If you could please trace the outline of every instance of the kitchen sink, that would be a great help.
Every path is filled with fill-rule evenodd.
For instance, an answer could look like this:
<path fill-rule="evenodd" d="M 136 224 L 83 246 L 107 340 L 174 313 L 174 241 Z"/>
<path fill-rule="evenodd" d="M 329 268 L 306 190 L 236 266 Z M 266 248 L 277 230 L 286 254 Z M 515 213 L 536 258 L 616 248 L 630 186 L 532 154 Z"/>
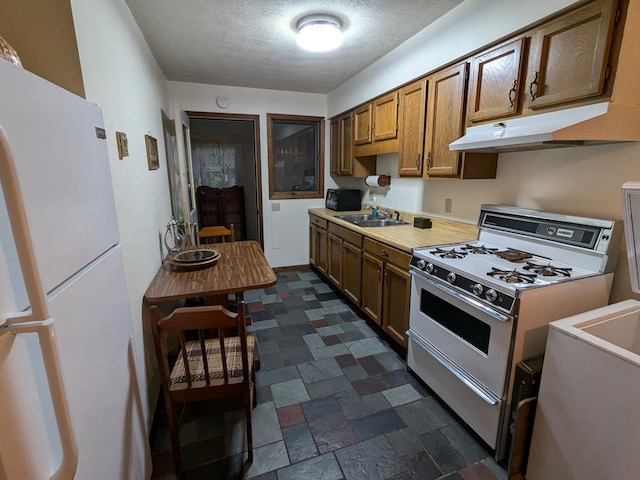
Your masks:
<path fill-rule="evenodd" d="M 336 215 L 335 218 L 339 218 L 348 222 L 355 222 L 371 220 L 377 220 L 381 218 L 370 214 L 346 214 L 344 215 Z"/>
<path fill-rule="evenodd" d="M 349 215 L 338 215 L 335 217 L 346 221 L 361 227 L 376 227 L 393 226 L 406 225 L 407 222 L 386 217 L 373 216 L 369 214 L 353 214 Z"/>

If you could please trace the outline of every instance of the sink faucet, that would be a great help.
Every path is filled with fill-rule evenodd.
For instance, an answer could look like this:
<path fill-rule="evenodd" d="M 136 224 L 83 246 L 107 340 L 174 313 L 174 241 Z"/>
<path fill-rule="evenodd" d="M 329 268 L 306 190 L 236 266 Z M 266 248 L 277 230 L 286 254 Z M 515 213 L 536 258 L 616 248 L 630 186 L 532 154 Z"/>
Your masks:
<path fill-rule="evenodd" d="M 394 213 L 395 215 L 395 219 L 396 221 L 400 221 L 400 213 L 399 211 L 395 211 Z"/>

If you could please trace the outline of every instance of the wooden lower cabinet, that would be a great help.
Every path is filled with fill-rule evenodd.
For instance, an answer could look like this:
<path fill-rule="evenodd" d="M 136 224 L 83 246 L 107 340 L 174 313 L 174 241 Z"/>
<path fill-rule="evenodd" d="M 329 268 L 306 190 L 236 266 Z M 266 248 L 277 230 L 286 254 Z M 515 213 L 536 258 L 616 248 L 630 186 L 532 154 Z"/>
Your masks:
<path fill-rule="evenodd" d="M 361 296 L 361 279 L 362 251 L 360 247 L 346 242 L 343 243 L 342 261 L 341 284 L 343 293 L 356 304 L 360 306 Z"/>
<path fill-rule="evenodd" d="M 317 268 L 319 272 L 326 274 L 327 268 L 327 243 L 328 239 L 326 229 L 328 221 L 314 215 L 310 215 L 310 264 Z"/>
<path fill-rule="evenodd" d="M 383 304 L 382 327 L 395 341 L 407 349 L 407 340 L 406 333 L 408 326 L 411 277 L 406 267 L 400 268 L 392 264 L 385 264 L 383 292 Z"/>
<path fill-rule="evenodd" d="M 331 282 L 343 291 L 342 292 L 357 305 L 360 306 L 361 289 L 362 235 L 356 233 L 343 227 L 330 223 L 329 225 L 327 238 L 328 246 L 327 250 L 328 254 L 327 269 L 326 275 Z"/>
<path fill-rule="evenodd" d="M 368 316 L 374 322 L 382 328 L 396 343 L 407 348 L 407 339 L 405 333 L 408 328 L 410 287 L 411 281 L 409 271 L 410 254 L 376 241 L 332 222 L 310 214 L 310 263 Z M 327 222 L 327 227 L 322 229 L 322 221 Z"/>
<path fill-rule="evenodd" d="M 382 299 L 383 295 L 382 286 L 382 277 L 384 269 L 384 262 L 378 257 L 364 251 L 362 263 L 362 309 L 376 324 L 381 325 L 382 311 Z"/>
<path fill-rule="evenodd" d="M 330 233 L 328 235 L 328 252 L 327 275 L 330 281 L 340 288 L 341 285 L 342 250 L 343 240 L 334 234 Z"/>
<path fill-rule="evenodd" d="M 362 308 L 364 312 L 399 344 L 407 348 L 407 339 L 405 333 L 408 328 L 410 287 L 410 275 L 408 271 L 409 267 L 410 255 L 375 241 L 365 238 L 362 265 Z"/>

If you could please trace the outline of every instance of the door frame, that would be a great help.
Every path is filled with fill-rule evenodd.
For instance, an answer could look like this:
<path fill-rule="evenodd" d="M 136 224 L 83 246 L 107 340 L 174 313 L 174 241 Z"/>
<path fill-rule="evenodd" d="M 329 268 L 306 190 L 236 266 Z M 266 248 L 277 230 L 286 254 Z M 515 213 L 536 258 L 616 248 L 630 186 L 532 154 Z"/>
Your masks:
<path fill-rule="evenodd" d="M 264 249 L 263 205 L 262 202 L 262 171 L 260 147 L 260 122 L 259 115 L 208 112 L 192 111 L 185 111 L 191 120 L 198 118 L 202 119 L 221 120 L 239 120 L 252 122 L 254 130 L 254 151 L 255 165 L 256 201 L 259 238 L 259 243 L 262 249 Z"/>

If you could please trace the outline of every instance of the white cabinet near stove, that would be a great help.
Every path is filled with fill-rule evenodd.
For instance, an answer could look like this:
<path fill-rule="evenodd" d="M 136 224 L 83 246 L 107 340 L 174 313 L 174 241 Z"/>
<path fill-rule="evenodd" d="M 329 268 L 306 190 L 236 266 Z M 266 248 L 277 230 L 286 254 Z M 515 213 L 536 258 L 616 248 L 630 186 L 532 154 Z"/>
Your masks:
<path fill-rule="evenodd" d="M 556 321 L 551 323 L 547 344 L 527 472 L 526 480 L 590 480 L 631 479 L 640 477 L 640 308 L 640 301 L 628 300 Z"/>

